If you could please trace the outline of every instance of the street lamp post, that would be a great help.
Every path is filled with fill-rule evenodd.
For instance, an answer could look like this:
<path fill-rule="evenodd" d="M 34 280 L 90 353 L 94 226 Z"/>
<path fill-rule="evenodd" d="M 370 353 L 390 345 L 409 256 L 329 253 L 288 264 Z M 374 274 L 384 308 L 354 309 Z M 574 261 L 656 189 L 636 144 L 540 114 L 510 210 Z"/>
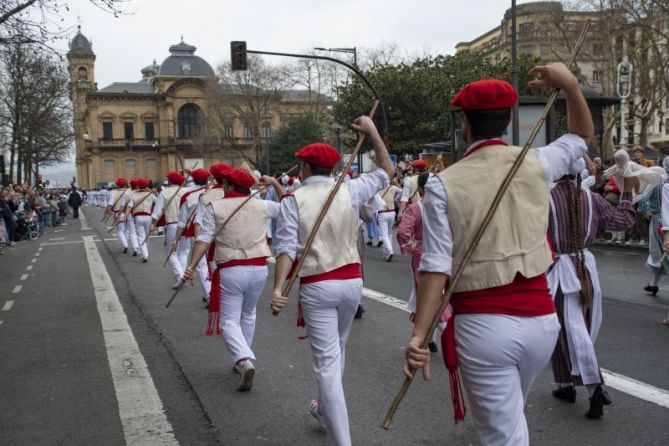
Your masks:
<path fill-rule="evenodd" d="M 626 99 L 630 96 L 632 84 L 632 75 L 633 67 L 626 55 L 617 67 L 617 80 L 616 91 L 621 100 L 620 109 L 620 131 L 619 148 L 624 149 L 626 144 L 625 131 L 625 109 Z"/>

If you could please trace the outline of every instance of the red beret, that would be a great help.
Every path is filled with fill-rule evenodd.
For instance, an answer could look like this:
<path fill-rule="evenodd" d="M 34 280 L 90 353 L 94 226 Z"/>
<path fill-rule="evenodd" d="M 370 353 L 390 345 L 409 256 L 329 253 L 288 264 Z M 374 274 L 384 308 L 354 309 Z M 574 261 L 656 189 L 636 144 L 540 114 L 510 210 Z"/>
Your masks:
<path fill-rule="evenodd" d="M 178 172 L 176 171 L 171 171 L 167 173 L 167 178 L 171 183 L 176 185 L 180 185 L 184 182 L 185 178 L 185 177 Z"/>
<path fill-rule="evenodd" d="M 231 166 L 225 163 L 219 163 L 211 166 L 209 170 L 210 174 L 216 178 L 218 180 L 220 180 L 224 178 L 223 173 L 228 170 L 233 168 Z"/>
<path fill-rule="evenodd" d="M 501 80 L 493 79 L 483 79 L 472 83 L 465 86 L 452 101 L 452 105 L 467 110 L 478 110 L 505 109 L 514 107 L 519 96 L 510 83 Z"/>
<path fill-rule="evenodd" d="M 229 169 L 224 171 L 223 175 L 225 180 L 232 184 L 236 185 L 244 189 L 249 189 L 256 183 L 256 179 L 249 173 L 245 170 L 239 169 Z"/>
<path fill-rule="evenodd" d="M 134 178 L 130 180 L 130 185 L 132 188 L 136 188 L 137 186 L 137 180 L 138 179 Z"/>
<path fill-rule="evenodd" d="M 424 160 L 420 160 L 414 160 L 411 165 L 414 168 L 418 168 L 418 169 L 422 168 L 423 169 L 427 168 L 427 164 Z"/>
<path fill-rule="evenodd" d="M 148 187 L 150 183 L 148 179 L 142 178 L 138 178 L 136 181 L 137 187 L 140 189 L 144 189 Z"/>
<path fill-rule="evenodd" d="M 204 182 L 209 178 L 210 174 L 208 170 L 201 168 L 197 168 L 191 172 L 191 175 L 194 181 L 199 182 Z"/>
<path fill-rule="evenodd" d="M 118 178 L 115 183 L 119 187 L 127 187 L 128 184 L 126 179 L 122 177 L 120 178 Z"/>
<path fill-rule="evenodd" d="M 332 146 L 322 143 L 315 143 L 306 146 L 300 149 L 295 153 L 295 157 L 301 159 L 310 164 L 330 169 L 336 165 L 340 158 L 339 154 Z"/>

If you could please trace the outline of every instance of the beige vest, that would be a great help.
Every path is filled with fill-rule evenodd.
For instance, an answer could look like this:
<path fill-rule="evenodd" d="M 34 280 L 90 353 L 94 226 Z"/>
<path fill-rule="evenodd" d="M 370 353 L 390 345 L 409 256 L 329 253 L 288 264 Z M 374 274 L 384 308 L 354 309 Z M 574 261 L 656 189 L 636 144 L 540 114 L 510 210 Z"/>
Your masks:
<path fill-rule="evenodd" d="M 418 186 L 417 182 L 418 180 L 418 175 L 414 175 L 410 177 L 405 181 L 408 181 L 410 189 L 409 197 L 409 201 L 413 202 L 417 200 L 418 196 L 417 190 Z"/>
<path fill-rule="evenodd" d="M 127 196 L 130 195 L 131 191 L 126 189 L 122 189 L 124 190 L 116 190 L 114 193 L 114 197 L 112 203 L 112 211 L 115 212 L 121 211 L 124 203 L 124 201 Z"/>
<path fill-rule="evenodd" d="M 173 223 L 177 222 L 179 209 L 181 198 L 186 191 L 183 187 L 173 186 L 165 187 L 161 193 L 164 199 L 164 207 L 163 211 L 166 223 Z"/>
<path fill-rule="evenodd" d="M 145 199 L 143 198 L 148 195 L 152 195 L 152 192 L 150 191 L 134 192 L 132 197 L 133 201 L 133 207 L 132 211 L 133 215 L 142 212 L 149 214 L 151 213 L 152 209 L 153 202 L 155 198 L 153 196 L 149 196 Z"/>
<path fill-rule="evenodd" d="M 392 189 L 394 187 L 391 185 L 379 192 L 380 196 L 384 202 L 384 208 L 381 209 L 381 211 L 395 211 L 394 198 L 394 193 Z"/>
<path fill-rule="evenodd" d="M 463 273 L 455 291 L 470 291 L 511 284 L 517 272 L 529 278 L 545 273 L 552 262 L 552 257 L 547 241 L 549 190 L 543 166 L 531 151 L 526 157 L 504 196 L 494 216 Z M 448 221 L 453 235 L 453 272 L 461 262 L 468 247 L 511 166 L 522 148 L 496 145 L 483 148 L 462 159 L 438 175 L 448 194 Z"/>
<path fill-rule="evenodd" d="M 212 188 L 206 191 L 202 196 L 203 203 L 206 207 L 213 202 L 223 199 L 225 195 L 223 188 Z"/>
<path fill-rule="evenodd" d="M 349 264 L 360 263 L 360 259 L 357 251 L 358 219 L 352 205 L 350 194 L 346 184 L 342 184 L 318 231 L 310 250 L 307 255 L 298 276 L 303 277 L 327 272 Z M 305 243 L 323 207 L 331 190 L 335 186 L 330 182 L 303 185 L 293 193 L 298 206 L 299 220 L 299 238 L 301 243 Z"/>
<path fill-rule="evenodd" d="M 215 257 L 216 262 L 220 263 L 232 260 L 244 260 L 271 256 L 271 252 L 267 244 L 266 235 L 266 229 L 268 216 L 266 203 L 262 200 L 251 199 L 228 221 L 225 228 L 221 230 L 216 238 Z M 218 200 L 211 203 L 214 213 L 217 232 L 232 213 L 245 201 L 247 197 L 237 197 L 223 200 Z"/>
<path fill-rule="evenodd" d="M 185 203 L 187 207 L 188 211 L 188 215 L 192 215 L 199 201 L 200 196 L 202 195 L 206 188 L 203 188 L 192 193 L 188 195 Z M 202 186 L 196 186 L 196 188 L 200 188 Z"/>

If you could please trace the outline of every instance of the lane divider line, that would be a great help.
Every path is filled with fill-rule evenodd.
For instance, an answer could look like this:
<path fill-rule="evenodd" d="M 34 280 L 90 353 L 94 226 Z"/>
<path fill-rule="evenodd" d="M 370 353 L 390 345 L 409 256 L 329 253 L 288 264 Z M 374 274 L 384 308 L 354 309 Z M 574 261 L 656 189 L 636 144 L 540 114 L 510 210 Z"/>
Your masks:
<path fill-rule="evenodd" d="M 27 270 L 29 271 L 33 269 L 33 265 L 28 265 L 26 269 Z"/>
<path fill-rule="evenodd" d="M 14 300 L 7 300 L 1 310 L 2 311 L 10 311 L 14 303 Z"/>
<path fill-rule="evenodd" d="M 25 281 L 28 277 L 30 275 L 26 274 L 23 274 L 20 279 L 21 281 Z"/>
<path fill-rule="evenodd" d="M 23 286 L 21 285 L 16 285 L 11 293 L 16 294 L 20 292 L 21 292 Z"/>
<path fill-rule="evenodd" d="M 148 444 L 179 445 L 173 433 L 173 429 L 165 414 L 162 402 L 156 388 L 145 360 L 140 350 L 112 282 L 92 236 L 84 236 L 84 245 L 101 323 L 106 350 L 113 383 L 116 394 L 126 444 Z"/>
<path fill-rule="evenodd" d="M 37 260 L 37 258 L 33 258 L 31 261 L 31 263 L 35 263 Z"/>

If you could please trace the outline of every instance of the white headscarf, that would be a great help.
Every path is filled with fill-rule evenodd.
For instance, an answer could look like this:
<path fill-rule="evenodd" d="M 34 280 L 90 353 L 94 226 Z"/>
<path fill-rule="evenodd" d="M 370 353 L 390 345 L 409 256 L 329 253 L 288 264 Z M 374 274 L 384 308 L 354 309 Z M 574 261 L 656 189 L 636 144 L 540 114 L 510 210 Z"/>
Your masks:
<path fill-rule="evenodd" d="M 634 203 L 645 197 L 656 186 L 664 182 L 667 177 L 667 171 L 662 167 L 644 167 L 630 160 L 629 155 L 626 151 L 621 149 L 614 154 L 614 158 L 615 164 L 601 174 L 606 178 L 613 176 L 622 194 L 624 185 L 623 178 L 638 177 L 640 185 L 640 193 L 638 194 L 632 191 Z"/>

